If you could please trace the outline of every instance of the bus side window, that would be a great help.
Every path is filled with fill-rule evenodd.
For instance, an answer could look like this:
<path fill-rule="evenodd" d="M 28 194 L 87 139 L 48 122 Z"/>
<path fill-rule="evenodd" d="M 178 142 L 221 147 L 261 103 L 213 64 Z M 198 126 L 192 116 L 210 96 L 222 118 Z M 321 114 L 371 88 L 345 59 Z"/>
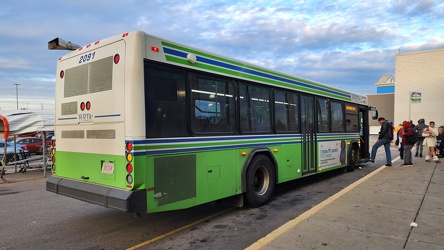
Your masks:
<path fill-rule="evenodd" d="M 269 88 L 250 85 L 244 84 L 239 84 L 240 120 L 240 128 L 242 132 L 251 133 L 251 132 L 262 133 L 267 133 L 271 132 L 270 95 L 270 90 Z"/>
<path fill-rule="evenodd" d="M 358 110 L 357 105 L 351 104 L 346 104 L 346 132 L 355 133 L 356 133 L 359 131 L 358 122 Z"/>
<path fill-rule="evenodd" d="M 191 128 L 194 133 L 233 133 L 235 129 L 235 110 L 234 89 L 234 85 L 232 82 L 215 79 L 211 79 L 202 77 L 191 76 L 191 92 L 192 98 L 191 107 Z"/>
<path fill-rule="evenodd" d="M 185 72 L 172 68 L 152 64 L 145 61 L 145 100 L 146 106 L 145 110 L 146 114 L 146 134 L 147 138 L 161 138 L 177 136 L 189 136 L 187 124 L 186 95 L 186 82 L 187 76 Z"/>
<path fill-rule="evenodd" d="M 299 113 L 298 104 L 298 95 L 294 93 L 284 92 L 276 89 L 274 97 L 275 105 L 274 103 L 275 115 L 275 128 L 276 132 L 299 132 L 299 118 L 298 111 Z"/>
<path fill-rule="evenodd" d="M 332 124 L 332 132 L 344 132 L 344 108 L 343 103 L 335 101 L 331 101 Z"/>
<path fill-rule="evenodd" d="M 330 108 L 329 106 L 330 102 L 327 98 L 318 97 L 317 100 L 317 104 L 318 124 L 318 132 L 330 132 Z"/>

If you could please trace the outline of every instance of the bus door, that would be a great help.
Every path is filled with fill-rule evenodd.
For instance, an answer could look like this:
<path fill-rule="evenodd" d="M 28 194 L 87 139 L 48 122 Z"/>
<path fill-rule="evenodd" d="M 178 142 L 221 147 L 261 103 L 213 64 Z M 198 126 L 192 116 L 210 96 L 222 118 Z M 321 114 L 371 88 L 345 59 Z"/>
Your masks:
<path fill-rule="evenodd" d="M 360 106 L 359 109 L 359 125 L 360 145 L 360 157 L 361 161 L 365 160 L 370 158 L 369 153 L 369 120 L 368 107 L 364 106 Z"/>
<path fill-rule="evenodd" d="M 302 146 L 301 151 L 302 167 L 302 175 L 306 174 L 316 172 L 316 138 L 314 126 L 314 116 L 315 112 L 314 105 L 314 97 L 302 94 L 301 97 L 301 126 Z"/>

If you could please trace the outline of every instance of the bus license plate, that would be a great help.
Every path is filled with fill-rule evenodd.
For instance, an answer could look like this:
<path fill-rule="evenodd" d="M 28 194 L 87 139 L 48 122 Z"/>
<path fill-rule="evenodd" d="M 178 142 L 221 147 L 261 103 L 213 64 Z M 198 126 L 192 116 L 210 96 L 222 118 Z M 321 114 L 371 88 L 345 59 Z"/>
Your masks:
<path fill-rule="evenodd" d="M 103 162 L 102 167 L 102 173 L 107 174 L 113 174 L 114 170 L 114 163 L 112 162 Z"/>

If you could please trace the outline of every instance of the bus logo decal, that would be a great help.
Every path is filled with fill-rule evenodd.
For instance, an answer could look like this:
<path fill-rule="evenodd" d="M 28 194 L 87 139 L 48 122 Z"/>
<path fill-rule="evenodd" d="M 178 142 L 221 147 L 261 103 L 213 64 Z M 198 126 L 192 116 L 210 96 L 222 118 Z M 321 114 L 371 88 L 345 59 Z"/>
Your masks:
<path fill-rule="evenodd" d="M 78 117 L 78 121 L 81 122 L 92 122 L 92 115 L 90 114 L 79 114 Z"/>

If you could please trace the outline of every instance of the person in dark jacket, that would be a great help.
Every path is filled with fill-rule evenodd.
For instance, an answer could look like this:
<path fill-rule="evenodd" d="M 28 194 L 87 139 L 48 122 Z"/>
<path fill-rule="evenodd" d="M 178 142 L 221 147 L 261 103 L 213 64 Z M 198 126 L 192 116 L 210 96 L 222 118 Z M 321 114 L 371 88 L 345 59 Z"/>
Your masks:
<path fill-rule="evenodd" d="M 437 144 L 435 148 L 436 156 L 437 154 L 438 158 L 442 158 L 444 155 L 444 127 L 440 126 L 438 129 L 438 133 L 439 133 L 437 137 L 436 136 L 437 142 Z"/>
<path fill-rule="evenodd" d="M 418 153 L 420 158 L 421 157 L 423 157 L 422 152 L 423 154 L 423 146 L 424 138 L 426 138 L 422 136 L 423 130 L 428 126 L 425 124 L 425 120 L 422 118 L 418 120 L 418 124 L 419 125 L 415 126 L 414 130 L 416 133 L 418 137 L 417 136 L 416 150 L 415 157 L 418 157 Z"/>
<path fill-rule="evenodd" d="M 386 159 L 387 163 L 386 162 L 385 166 L 392 166 L 391 158 L 390 145 L 390 144 L 393 139 L 393 131 L 392 126 L 389 121 L 384 118 L 385 117 L 381 117 L 377 119 L 379 120 L 378 121 L 381 125 L 381 127 L 377 141 L 373 146 L 372 148 L 370 161 L 373 162 L 375 161 L 376 153 L 377 149 L 381 146 L 384 145 L 384 147 L 386 155 Z"/>
<path fill-rule="evenodd" d="M 401 142 L 403 146 L 404 150 L 403 157 L 404 155 L 404 164 L 402 165 L 406 165 L 410 166 L 413 165 L 412 162 L 412 156 L 411 151 L 414 145 L 414 143 L 411 143 L 408 139 L 408 137 L 414 136 L 413 129 L 411 126 L 410 122 L 406 121 L 404 121 L 403 124 L 403 128 L 400 133 L 401 133 L 402 138 Z"/>

